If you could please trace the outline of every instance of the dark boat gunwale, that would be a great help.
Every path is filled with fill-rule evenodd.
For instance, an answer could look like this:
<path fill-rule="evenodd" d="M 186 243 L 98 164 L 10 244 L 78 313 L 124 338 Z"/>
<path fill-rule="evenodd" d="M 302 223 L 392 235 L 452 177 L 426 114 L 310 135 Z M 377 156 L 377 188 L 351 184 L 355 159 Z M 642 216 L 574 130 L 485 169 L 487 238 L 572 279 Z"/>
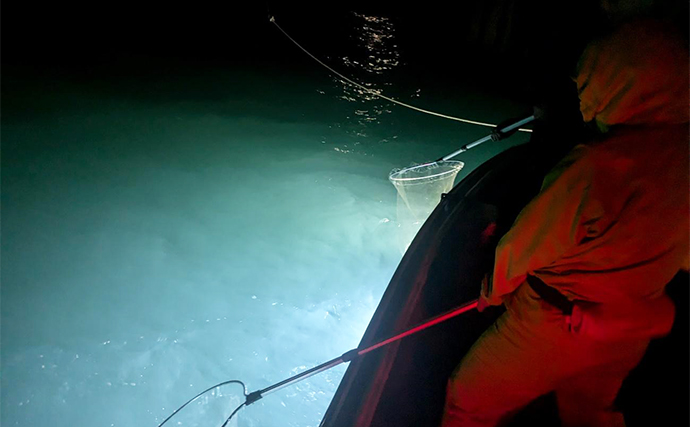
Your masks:
<path fill-rule="evenodd" d="M 546 153 L 541 145 L 529 143 L 506 150 L 475 169 L 446 195 L 422 227 L 399 264 L 360 343 L 362 348 L 414 325 L 429 317 L 476 298 L 480 280 L 493 264 L 493 255 L 498 239 L 512 224 L 519 211 L 539 190 L 543 177 L 564 152 L 556 149 Z M 425 332 L 371 353 L 351 363 L 321 423 L 322 427 L 375 426 L 436 426 L 440 418 L 446 381 L 453 368 L 478 337 L 500 314 L 501 309 L 487 313 L 471 312 Z M 659 379 L 649 372 L 659 371 L 659 361 L 675 350 L 674 368 L 683 371 L 680 382 L 665 394 L 681 399 L 688 394 L 687 273 L 676 278 L 672 297 L 681 305 L 674 330 L 670 336 L 651 345 L 647 356 L 626 382 L 620 395 L 633 419 L 629 425 L 646 425 L 644 420 L 653 420 L 653 411 L 642 411 L 643 389 Z M 514 425 L 558 425 L 553 404 L 542 399 L 515 419 Z M 669 420 L 688 419 L 676 409 L 665 412 Z M 685 356 L 686 368 L 676 368 Z"/>

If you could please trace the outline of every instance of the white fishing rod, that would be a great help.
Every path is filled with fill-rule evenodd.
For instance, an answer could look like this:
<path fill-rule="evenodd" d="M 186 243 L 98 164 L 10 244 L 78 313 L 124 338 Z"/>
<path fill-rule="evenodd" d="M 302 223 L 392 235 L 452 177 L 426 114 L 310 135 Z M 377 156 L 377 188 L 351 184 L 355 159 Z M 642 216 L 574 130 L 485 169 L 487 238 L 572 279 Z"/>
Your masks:
<path fill-rule="evenodd" d="M 485 142 L 490 140 L 497 141 L 505 138 L 511 135 L 517 131 L 526 132 L 532 132 L 532 129 L 525 129 L 520 127 L 529 123 L 537 118 L 537 113 L 525 118 L 506 125 L 496 125 L 489 123 L 461 118 L 439 113 L 414 106 L 389 97 L 378 91 L 357 83 L 326 64 L 306 49 L 285 31 L 276 21 L 275 16 L 271 15 L 268 20 L 294 44 L 306 54 L 329 71 L 337 76 L 346 83 L 357 87 L 375 96 L 406 108 L 426 114 L 474 125 L 497 128 L 491 134 L 470 143 L 464 145 L 457 150 L 433 162 L 415 166 L 413 167 L 428 166 L 443 161 L 447 161 L 460 154 Z M 394 174 L 398 175 L 410 168 L 406 168 L 402 170 L 396 170 Z"/>
<path fill-rule="evenodd" d="M 489 123 L 461 118 L 428 110 L 414 106 L 384 95 L 381 91 L 369 88 L 354 81 L 337 71 L 319 59 L 302 46 L 281 27 L 277 23 L 275 17 L 271 15 L 268 20 L 293 43 L 301 50 L 318 63 L 347 83 L 365 91 L 370 94 L 400 106 L 420 112 L 425 114 L 469 124 L 487 127 L 496 127 L 496 125 Z M 518 125 L 517 130 L 523 132 L 532 132 L 532 129 L 522 129 Z M 521 124 L 528 123 L 528 121 Z"/>

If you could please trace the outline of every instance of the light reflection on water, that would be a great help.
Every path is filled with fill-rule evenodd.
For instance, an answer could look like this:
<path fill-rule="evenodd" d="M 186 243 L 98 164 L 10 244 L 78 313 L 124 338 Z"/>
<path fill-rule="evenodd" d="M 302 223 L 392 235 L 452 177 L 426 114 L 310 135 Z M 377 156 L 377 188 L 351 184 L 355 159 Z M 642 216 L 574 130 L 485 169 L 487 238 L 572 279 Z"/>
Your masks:
<path fill-rule="evenodd" d="M 372 92 L 383 92 L 393 84 L 389 81 L 392 71 L 401 65 L 400 56 L 395 35 L 395 26 L 392 20 L 386 17 L 365 15 L 353 12 L 355 25 L 352 30 L 354 43 L 352 52 L 340 56 L 339 61 L 346 75 L 369 90 L 365 90 L 342 80 L 334 78 L 341 90 L 338 98 L 353 104 L 351 116 L 346 117 L 354 125 L 347 132 L 354 136 L 363 138 L 369 136 L 370 127 L 381 123 L 381 117 L 391 113 L 391 104 L 387 101 L 381 99 Z"/>

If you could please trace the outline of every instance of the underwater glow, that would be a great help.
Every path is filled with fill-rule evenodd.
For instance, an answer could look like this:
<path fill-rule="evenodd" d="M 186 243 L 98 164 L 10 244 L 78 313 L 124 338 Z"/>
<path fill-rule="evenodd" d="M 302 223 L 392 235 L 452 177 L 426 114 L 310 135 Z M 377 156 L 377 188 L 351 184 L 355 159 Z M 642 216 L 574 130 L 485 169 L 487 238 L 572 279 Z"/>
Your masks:
<path fill-rule="evenodd" d="M 251 391 L 277 382 L 356 346 L 398 261 L 394 238 L 394 192 L 380 166 L 360 154 L 348 160 L 318 139 L 328 126 L 308 123 L 293 124 L 233 114 L 217 115 L 218 105 L 151 106 L 111 101 L 94 109 L 70 111 L 4 126 L 4 155 L 12 159 L 3 170 L 3 376 L 2 425 L 156 425 L 187 399 L 211 385 L 232 378 L 244 380 Z M 282 390 L 240 412 L 240 418 L 252 425 L 317 425 L 345 367 Z M 171 425 L 207 425 L 218 421 L 241 393 L 238 386 L 228 385 L 184 410 Z M 83 104 L 89 104 L 89 95 L 73 94 Z"/>
<path fill-rule="evenodd" d="M 6 426 L 155 426 L 188 399 L 211 385 L 230 379 L 244 380 L 250 391 L 264 388 L 356 347 L 400 259 L 396 191 L 387 178 L 392 168 L 437 157 L 484 134 L 485 130 L 420 115 L 420 122 L 379 120 L 382 114 L 393 117 L 384 101 L 357 98 L 357 105 L 339 100 L 348 90 L 324 75 L 323 81 L 279 71 L 219 71 L 192 76 L 163 78 L 152 88 L 149 82 L 57 83 L 48 90 L 24 94 L 29 113 L 3 118 L 3 237 L 1 425 Z M 277 392 L 239 411 L 240 426 L 317 427 L 344 373 L 344 365 Z M 240 386 L 227 385 L 186 408 L 172 424 L 192 426 L 219 423 L 239 402 Z M 507 145 L 482 147 L 462 158 L 467 172 Z M 515 114 L 503 100 L 484 101 L 492 122 Z"/>

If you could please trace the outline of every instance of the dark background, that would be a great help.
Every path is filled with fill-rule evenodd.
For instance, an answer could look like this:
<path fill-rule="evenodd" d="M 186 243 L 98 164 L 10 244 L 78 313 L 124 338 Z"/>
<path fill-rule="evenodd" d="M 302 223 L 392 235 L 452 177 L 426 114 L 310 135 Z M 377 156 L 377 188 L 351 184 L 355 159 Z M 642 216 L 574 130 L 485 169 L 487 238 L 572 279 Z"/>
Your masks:
<path fill-rule="evenodd" d="M 211 1 L 163 2 L 125 0 L 116 2 L 71 1 L 46 3 L 29 1 L 4 3 L 2 50 L 3 74 L 14 78 L 41 79 L 56 77 L 83 80 L 124 75 L 139 75 L 151 78 L 172 73 L 210 68 L 269 67 L 284 69 L 289 72 L 315 68 L 313 61 L 297 49 L 267 19 L 273 14 L 281 26 L 317 56 L 337 67 L 333 58 L 352 48 L 353 12 L 386 16 L 394 21 L 398 48 L 404 65 L 395 78 L 402 87 L 451 86 L 456 83 L 479 85 L 486 90 L 534 104 L 573 95 L 571 77 L 578 57 L 587 42 L 618 22 L 640 15 L 659 15 L 687 34 L 687 2 L 680 0 L 482 0 L 459 2 L 347 2 L 338 5 L 283 2 L 215 2 Z"/>

